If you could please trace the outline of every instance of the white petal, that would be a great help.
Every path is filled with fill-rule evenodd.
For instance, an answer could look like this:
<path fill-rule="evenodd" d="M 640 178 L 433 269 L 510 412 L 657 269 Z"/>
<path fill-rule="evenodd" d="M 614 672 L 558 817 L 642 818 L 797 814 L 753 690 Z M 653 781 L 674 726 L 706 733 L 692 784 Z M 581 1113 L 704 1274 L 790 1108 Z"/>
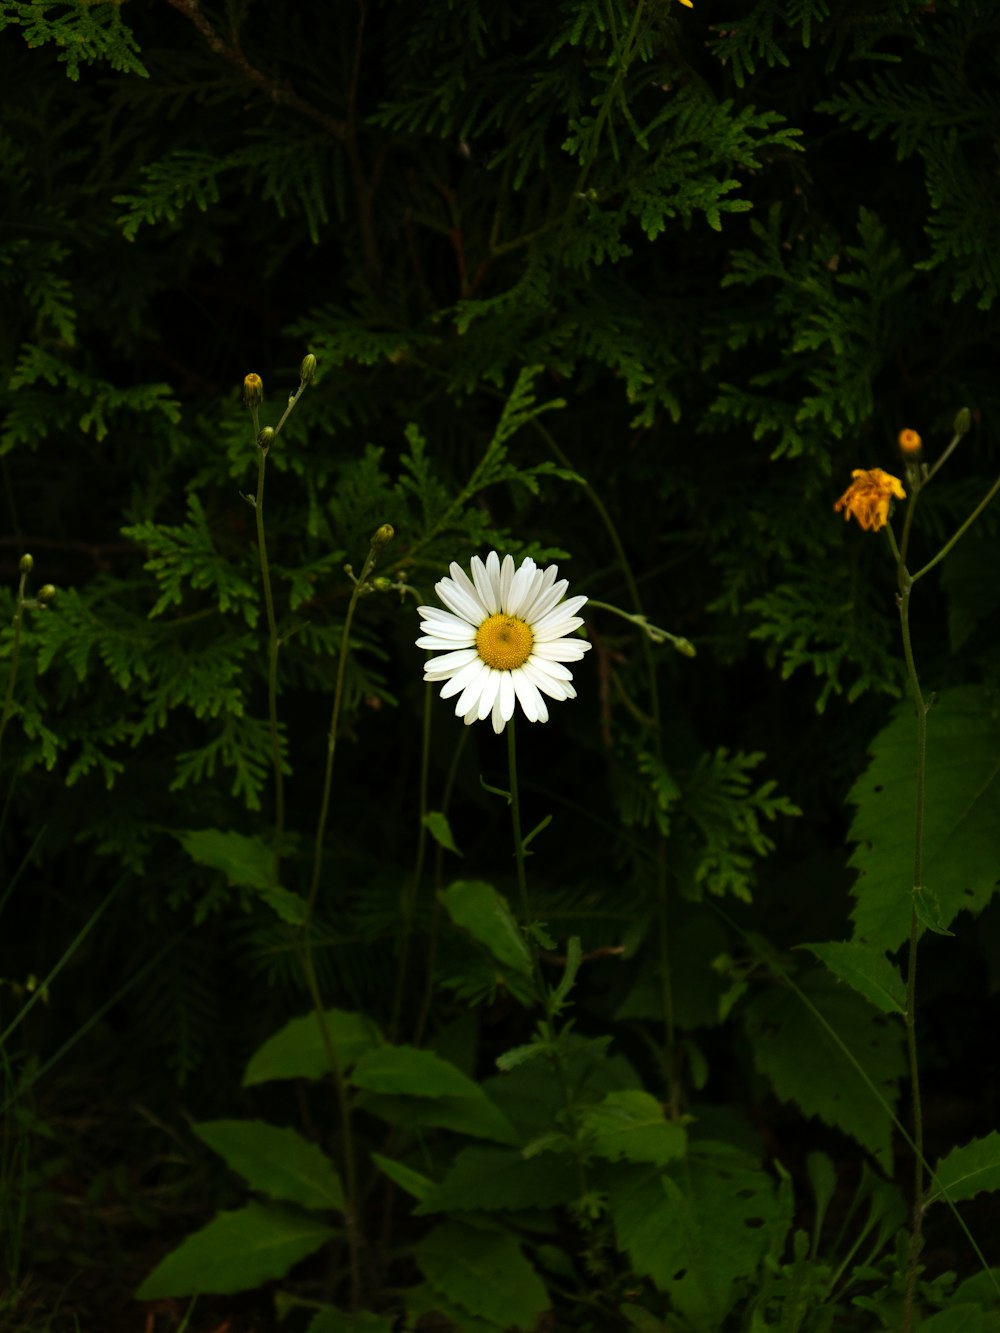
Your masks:
<path fill-rule="evenodd" d="M 441 698 L 447 699 L 462 691 L 481 674 L 483 670 L 488 670 L 485 663 L 478 659 L 453 674 L 441 690 Z M 425 666 L 425 680 L 427 669 Z"/>
<path fill-rule="evenodd" d="M 487 573 L 493 588 L 496 592 L 499 600 L 499 592 L 501 584 L 500 577 L 500 561 L 498 553 L 493 549 L 488 553 L 485 564 Z"/>
<path fill-rule="evenodd" d="M 471 563 L 472 577 L 479 598 L 488 612 L 494 615 L 499 609 L 499 603 L 496 589 L 490 579 L 486 568 L 478 556 L 473 556 Z"/>
<path fill-rule="evenodd" d="M 533 723 L 539 720 L 541 697 L 537 689 L 521 670 L 512 672 L 512 681 L 516 695 L 529 722 Z"/>
<path fill-rule="evenodd" d="M 502 716 L 500 709 L 499 693 L 495 702 L 491 716 L 491 720 L 494 732 L 498 735 L 502 733 L 506 724 Z"/>
<path fill-rule="evenodd" d="M 513 577 L 503 608 L 506 613 L 513 616 L 520 616 L 522 605 L 530 600 L 530 594 L 533 586 L 536 569 L 535 562 L 529 558 L 525 558 L 522 564 Z"/>
<path fill-rule="evenodd" d="M 580 604 L 578 598 L 571 598 L 532 622 L 532 630 L 536 638 L 555 637 L 557 632 L 566 633 L 557 627 L 567 624 L 575 628 L 579 627 L 583 622 L 576 614 Z"/>
<path fill-rule="evenodd" d="M 498 703 L 504 722 L 508 721 L 512 718 L 515 707 L 515 692 L 510 671 L 500 673 L 500 687 L 498 695 Z"/>
<path fill-rule="evenodd" d="M 485 611 L 485 607 L 481 602 L 478 592 L 469 576 L 464 569 L 455 562 L 451 562 L 449 569 L 452 577 L 460 589 L 464 592 Z"/>
<path fill-rule="evenodd" d="M 483 721 L 491 711 L 499 690 L 502 673 L 492 668 L 482 688 L 479 699 L 478 718 Z"/>
<path fill-rule="evenodd" d="M 482 690 L 487 686 L 492 668 L 481 662 L 482 670 L 467 682 L 459 698 L 455 708 L 456 715 L 464 716 L 474 707 L 478 708 L 478 704 Z"/>
<path fill-rule="evenodd" d="M 508 554 L 504 558 L 501 567 L 499 589 L 501 607 L 506 608 L 507 599 L 511 583 L 514 576 L 514 558 Z"/>
<path fill-rule="evenodd" d="M 455 638 L 442 638 L 435 635 L 423 636 L 415 641 L 416 646 L 431 651 L 455 651 L 472 647 L 474 643 L 474 635 L 471 633 L 463 639 Z"/>
<path fill-rule="evenodd" d="M 537 642 L 534 643 L 531 656 L 539 658 L 549 662 L 569 662 L 581 660 L 585 653 L 593 646 L 589 641 L 576 638 Z"/>
<path fill-rule="evenodd" d="M 544 622 L 536 626 L 532 626 L 533 639 L 538 642 L 551 642 L 561 638 L 569 637 L 585 622 L 579 617 L 573 617 L 563 620 L 557 620 L 558 610 L 546 617 Z"/>
<path fill-rule="evenodd" d="M 442 635 L 455 634 L 465 634 L 469 632 L 471 627 L 468 621 L 449 612 L 440 610 L 428 614 L 428 607 L 422 610 L 421 628 L 428 632 Z"/>
<path fill-rule="evenodd" d="M 443 578 L 435 587 L 435 592 L 454 614 L 473 626 L 478 626 L 486 616 L 485 610 L 481 607 L 477 596 L 468 594 L 455 581 Z M 458 567 L 453 565 L 453 569 Z"/>
<path fill-rule="evenodd" d="M 533 654 L 529 659 L 535 669 L 551 677 L 563 680 L 572 680 L 572 672 L 560 662 L 538 657 Z"/>
<path fill-rule="evenodd" d="M 473 646 L 455 651 L 450 651 L 428 661 L 425 665 L 425 680 L 442 679 L 451 675 L 456 671 L 479 659 L 479 654 Z"/>
<path fill-rule="evenodd" d="M 568 697 L 567 688 L 563 681 L 555 679 L 547 674 L 537 665 L 529 659 L 520 669 L 539 690 L 557 700 L 563 700 Z"/>
<path fill-rule="evenodd" d="M 556 584 L 550 578 L 547 583 L 544 582 L 529 607 L 524 608 L 524 617 L 531 622 L 539 620 L 557 604 L 564 595 L 568 585 L 567 580 L 561 580 Z M 556 570 L 558 566 L 551 566 L 545 571 L 546 575 Z"/>

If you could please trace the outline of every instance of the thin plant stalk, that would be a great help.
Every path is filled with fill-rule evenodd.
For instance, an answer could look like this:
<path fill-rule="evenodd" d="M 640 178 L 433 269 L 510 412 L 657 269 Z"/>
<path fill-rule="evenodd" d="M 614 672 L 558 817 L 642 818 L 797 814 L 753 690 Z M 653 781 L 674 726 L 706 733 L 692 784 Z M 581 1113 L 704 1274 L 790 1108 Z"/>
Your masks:
<path fill-rule="evenodd" d="M 552 1059 L 568 1120 L 568 1128 L 573 1138 L 577 1139 L 577 1124 L 572 1091 L 562 1058 L 558 1050 L 549 989 L 542 970 L 537 944 L 532 935 L 534 921 L 527 886 L 524 845 L 521 825 L 516 754 L 516 736 L 515 721 L 512 716 L 507 725 L 510 806 L 522 927 L 525 933 L 532 960 L 535 988 L 543 1010 L 542 1028 L 552 1053 Z M 579 1187 L 581 1198 L 586 1192 L 586 1175 L 582 1161 L 578 1156 L 577 1161 Z"/>
<path fill-rule="evenodd" d="M 278 883 L 283 845 L 285 818 L 284 784 L 277 710 L 279 637 L 277 627 L 269 568 L 264 520 L 264 499 L 266 460 L 270 444 L 262 442 L 257 409 L 253 406 L 251 410 L 258 451 L 258 479 L 254 503 L 259 559 L 268 630 L 269 655 L 268 660 L 268 716 L 275 799 L 275 818 L 273 848 L 274 876 Z"/>
<path fill-rule="evenodd" d="M 13 622 L 14 634 L 10 660 L 8 668 L 7 683 L 2 711 L 0 715 L 0 753 L 2 753 L 3 736 L 12 710 L 15 686 L 18 671 L 25 601 L 24 596 L 26 581 L 31 568 L 30 557 L 22 557 L 21 569 L 16 601 L 15 613 Z"/>

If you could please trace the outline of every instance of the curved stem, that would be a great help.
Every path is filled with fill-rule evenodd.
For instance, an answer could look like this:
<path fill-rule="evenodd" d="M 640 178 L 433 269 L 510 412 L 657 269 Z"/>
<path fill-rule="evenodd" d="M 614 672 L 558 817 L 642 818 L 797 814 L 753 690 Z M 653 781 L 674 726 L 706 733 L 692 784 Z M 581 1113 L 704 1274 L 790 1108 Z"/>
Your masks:
<path fill-rule="evenodd" d="M 1000 478 L 998 478 L 982 501 L 949 540 L 931 560 L 919 570 L 911 576 L 912 582 L 916 582 L 925 575 L 945 557 L 975 521 L 1000 490 Z"/>
<path fill-rule="evenodd" d="M 280 737 L 277 712 L 278 672 L 278 656 L 280 645 L 276 622 L 267 551 L 263 512 L 267 449 L 258 445 L 258 480 L 254 507 L 255 511 L 259 558 L 269 638 L 268 687 L 268 711 L 271 754 L 275 788 L 275 825 L 273 853 L 275 883 L 279 882 L 285 818 L 284 789 Z M 258 424 L 257 412 L 253 408 L 253 417 L 255 432 Z"/>

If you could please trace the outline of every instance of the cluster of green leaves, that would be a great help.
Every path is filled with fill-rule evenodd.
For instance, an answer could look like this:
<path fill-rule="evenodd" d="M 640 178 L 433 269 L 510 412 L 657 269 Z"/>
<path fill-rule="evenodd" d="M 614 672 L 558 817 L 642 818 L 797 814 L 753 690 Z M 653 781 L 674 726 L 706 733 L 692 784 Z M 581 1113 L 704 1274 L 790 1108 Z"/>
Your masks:
<path fill-rule="evenodd" d="M 78 947 L 81 983 L 0 1035 L 10 1105 L 67 1040 L 112 1013 L 115 1054 L 106 1079 L 182 1122 L 244 1182 L 211 1171 L 186 1239 L 141 1282 L 142 1300 L 278 1284 L 280 1309 L 313 1333 L 405 1326 L 658 1331 L 898 1329 L 908 1210 L 899 1188 L 906 993 L 896 953 L 910 933 L 914 749 L 904 678 L 886 549 L 831 511 L 853 467 L 888 467 L 899 428 L 919 427 L 933 461 L 959 404 L 976 408 L 977 426 L 922 500 L 913 542 L 934 552 L 977 503 L 996 457 L 1000 394 L 993 364 L 996 188 L 990 164 L 997 13 L 977 0 L 823 1 L 582 0 L 318 6 L 303 14 L 253 1 L 153 9 L 0 2 L 0 172 L 9 201 L 0 246 L 2 459 L 10 530 L 0 563 L 28 548 L 58 599 L 15 623 L 14 576 L 0 592 L 0 680 L 19 653 L 0 765 L 0 910 L 24 909 L 0 947 L 0 998 L 27 995 L 24 959 Z M 544 728 L 519 728 L 535 925 L 518 920 L 500 753 L 421 686 L 415 610 L 450 564 L 492 548 L 553 562 L 592 599 L 578 698 Z M 915 653 L 933 690 L 922 920 L 956 935 L 996 910 L 997 525 L 987 516 L 914 596 Z M 1000 1185 L 997 1133 L 980 1122 L 932 1153 L 931 1217 Z M 997 1331 L 996 1273 L 920 1276 L 924 1329 Z M 274 873 L 267 636 L 254 508 L 262 511 L 278 625 L 278 735 L 288 814 L 281 874 Z M 305 349 L 320 369 L 270 451 L 258 500 L 258 449 L 237 385 L 249 367 L 266 379 L 260 425 L 277 425 Z M 343 666 L 337 764 L 319 893 L 308 890 L 335 678 Z M 382 523 L 396 531 L 342 642 L 356 576 Z M 44 1215 L 31 1196 L 3 1209 L 36 1240 Z M 640 624 L 665 625 L 698 645 L 693 662 Z M 357 1288 L 344 1275 L 359 1231 L 367 1238 Z M 837 807 L 854 803 L 849 866 Z M 853 928 L 838 893 L 855 870 Z M 109 878 L 129 889 L 103 907 Z"/>

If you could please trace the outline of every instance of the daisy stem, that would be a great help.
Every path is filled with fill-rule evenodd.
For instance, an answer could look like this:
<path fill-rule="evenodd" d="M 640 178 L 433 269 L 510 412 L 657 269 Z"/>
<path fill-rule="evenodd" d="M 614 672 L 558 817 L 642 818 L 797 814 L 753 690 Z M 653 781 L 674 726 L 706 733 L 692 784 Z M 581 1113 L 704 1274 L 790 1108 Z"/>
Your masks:
<path fill-rule="evenodd" d="M 536 993 L 543 1009 L 542 1029 L 552 1054 L 552 1059 L 567 1116 L 570 1134 L 574 1141 L 578 1141 L 578 1126 L 571 1086 L 563 1060 L 558 1048 L 552 1013 L 551 995 L 542 970 L 537 943 L 532 932 L 534 921 L 528 893 L 525 866 L 525 857 L 521 826 L 516 756 L 516 732 L 513 716 L 507 724 L 510 804 L 522 924 L 532 960 Z M 586 1193 L 586 1176 L 582 1158 L 577 1156 L 579 1186 L 581 1197 Z"/>

